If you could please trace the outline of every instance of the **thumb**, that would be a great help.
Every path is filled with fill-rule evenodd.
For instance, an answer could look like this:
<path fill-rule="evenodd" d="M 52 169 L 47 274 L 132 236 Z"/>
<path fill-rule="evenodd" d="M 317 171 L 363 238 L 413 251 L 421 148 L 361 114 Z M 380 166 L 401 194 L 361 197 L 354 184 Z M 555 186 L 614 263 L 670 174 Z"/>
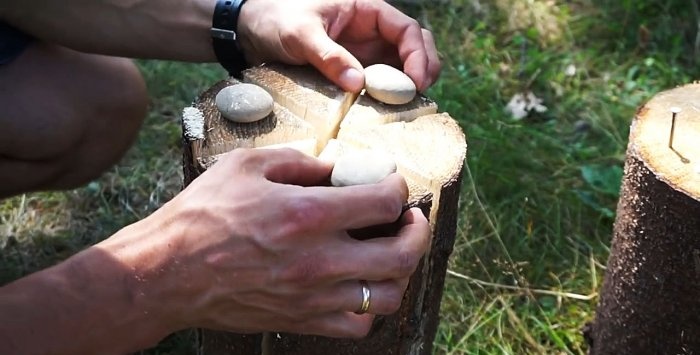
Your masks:
<path fill-rule="evenodd" d="M 330 38 L 322 27 L 309 32 L 307 39 L 301 42 L 303 55 L 305 59 L 320 71 L 330 80 L 345 90 L 356 93 L 361 91 L 364 86 L 364 74 L 362 65 L 349 51 Z"/>

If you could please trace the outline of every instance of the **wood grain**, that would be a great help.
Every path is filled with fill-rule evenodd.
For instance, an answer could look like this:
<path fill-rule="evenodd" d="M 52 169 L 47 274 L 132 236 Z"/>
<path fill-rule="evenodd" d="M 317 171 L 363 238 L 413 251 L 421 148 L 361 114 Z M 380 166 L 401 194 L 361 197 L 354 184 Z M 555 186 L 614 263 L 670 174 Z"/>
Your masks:
<path fill-rule="evenodd" d="M 234 123 L 221 118 L 213 103 L 216 93 L 224 86 L 237 84 L 231 80 L 219 82 L 201 95 L 192 106 L 202 113 L 205 123 L 205 138 L 200 141 L 184 138 L 183 167 L 187 184 L 212 165 L 226 152 L 241 147 L 261 148 L 282 143 L 293 144 L 311 139 L 317 142 L 314 154 L 330 160 L 360 149 L 380 149 L 393 157 L 410 190 L 408 205 L 418 207 L 429 217 L 433 237 L 430 250 L 412 277 L 399 312 L 391 316 L 377 317 L 370 335 L 364 339 L 354 340 L 290 334 L 274 334 L 245 336 L 202 330 L 200 344 L 200 354 L 230 353 L 231 349 L 247 349 L 240 353 L 291 354 L 430 354 L 439 319 L 439 311 L 447 263 L 454 243 L 462 169 L 466 154 L 465 137 L 459 125 L 446 113 L 437 114 L 437 104 L 421 95 L 406 105 L 390 106 L 379 103 L 367 96 L 360 96 L 349 109 L 341 104 L 347 95 L 312 68 L 274 65 L 251 68 L 244 73 L 244 80 L 261 86 L 270 92 L 276 103 L 273 115 L 254 125 Z M 372 237 L 370 229 L 352 233 L 359 238 Z M 340 129 L 337 135 L 333 132 L 340 122 Z"/>

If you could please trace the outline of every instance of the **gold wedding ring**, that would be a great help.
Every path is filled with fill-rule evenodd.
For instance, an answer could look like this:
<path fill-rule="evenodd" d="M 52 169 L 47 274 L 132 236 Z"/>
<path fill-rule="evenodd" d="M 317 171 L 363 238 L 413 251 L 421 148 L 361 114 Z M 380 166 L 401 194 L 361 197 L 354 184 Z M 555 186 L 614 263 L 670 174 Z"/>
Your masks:
<path fill-rule="evenodd" d="M 370 304 L 371 293 L 367 281 L 363 280 L 358 281 L 362 287 L 362 302 L 359 310 L 354 313 L 359 314 L 363 314 L 367 312 L 369 310 Z"/>

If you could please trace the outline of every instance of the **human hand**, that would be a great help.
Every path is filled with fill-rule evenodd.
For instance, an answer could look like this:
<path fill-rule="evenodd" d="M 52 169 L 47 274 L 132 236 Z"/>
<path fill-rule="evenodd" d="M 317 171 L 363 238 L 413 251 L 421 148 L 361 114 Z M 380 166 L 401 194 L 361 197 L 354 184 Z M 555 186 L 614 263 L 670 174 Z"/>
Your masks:
<path fill-rule="evenodd" d="M 427 30 L 421 28 L 418 22 L 404 14 L 384 1 L 370 0 L 309 0 L 289 1 L 267 0 L 248 0 L 242 8 L 238 28 L 247 59 L 254 64 L 276 60 L 292 64 L 311 64 L 318 68 L 325 76 L 347 91 L 358 92 L 364 87 L 363 66 L 378 63 L 387 63 L 402 69 L 413 80 L 420 91 L 424 91 L 437 80 L 440 70 L 440 63 L 432 34 Z"/>
<path fill-rule="evenodd" d="M 179 314 L 179 328 L 200 327 L 240 332 L 279 331 L 342 337 L 360 337 L 369 331 L 374 314 L 390 314 L 398 309 L 410 277 L 429 244 L 429 224 L 417 208 L 400 214 L 408 193 L 404 179 L 395 173 L 378 184 L 338 188 L 318 185 L 328 180 L 332 166 L 292 150 L 237 150 L 229 154 L 197 179 L 178 196 L 152 216 L 168 229 L 180 231 L 168 243 L 171 259 L 159 284 L 176 289 L 170 314 Z M 396 234 L 365 241 L 353 240 L 346 231 L 396 221 L 400 216 L 401 226 Z M 371 302 L 368 314 L 360 315 L 353 313 L 361 307 L 362 295 L 359 280 L 368 280 L 371 291 Z"/>

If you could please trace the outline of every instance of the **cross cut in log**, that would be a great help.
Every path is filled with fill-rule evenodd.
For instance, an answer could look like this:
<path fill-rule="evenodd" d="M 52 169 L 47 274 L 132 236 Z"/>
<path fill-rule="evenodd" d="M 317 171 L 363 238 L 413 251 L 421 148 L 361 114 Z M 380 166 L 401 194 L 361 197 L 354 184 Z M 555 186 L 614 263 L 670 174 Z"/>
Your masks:
<path fill-rule="evenodd" d="M 323 159 L 333 160 L 345 154 L 367 148 L 384 150 L 396 161 L 398 172 L 405 178 L 409 187 L 409 205 L 420 207 L 429 218 L 433 237 L 430 249 L 413 275 L 399 311 L 392 316 L 377 316 L 369 335 L 361 340 L 335 339 L 313 336 L 276 333 L 272 334 L 242 335 L 205 330 L 199 330 L 199 354 L 324 354 L 354 355 L 367 354 L 430 354 L 439 319 L 439 310 L 448 258 L 452 250 L 455 238 L 462 165 L 466 154 L 465 138 L 458 124 L 446 113 L 437 113 L 437 104 L 419 94 L 411 103 L 395 106 L 386 105 L 362 94 L 356 100 L 325 79 L 314 68 L 297 66 L 267 65 L 244 71 L 244 80 L 262 87 L 272 95 L 275 102 L 272 114 L 256 123 L 234 123 L 223 118 L 215 106 L 214 98 L 220 89 L 239 83 L 233 79 L 221 81 L 199 96 L 194 104 L 183 111 L 184 151 L 183 166 L 186 184 L 191 182 L 227 152 L 237 148 L 267 148 L 290 147 Z"/>

